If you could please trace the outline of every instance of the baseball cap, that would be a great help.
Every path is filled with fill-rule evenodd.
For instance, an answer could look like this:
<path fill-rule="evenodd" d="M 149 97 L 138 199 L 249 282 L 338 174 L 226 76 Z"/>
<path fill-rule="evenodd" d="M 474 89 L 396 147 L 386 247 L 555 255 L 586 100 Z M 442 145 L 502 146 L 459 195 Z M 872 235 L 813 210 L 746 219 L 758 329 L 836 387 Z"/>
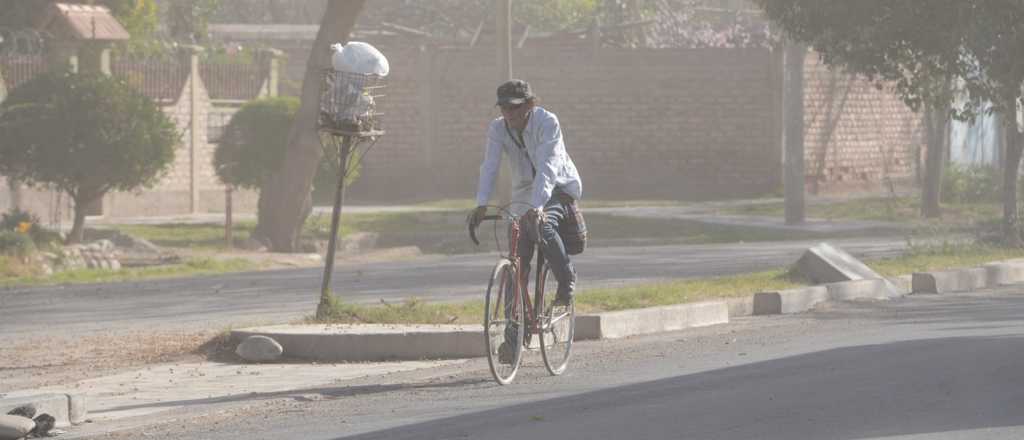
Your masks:
<path fill-rule="evenodd" d="M 534 96 L 528 82 L 517 79 L 512 79 L 500 85 L 497 90 L 497 100 L 496 105 L 504 105 L 508 104 L 513 105 L 524 103 L 528 99 Z"/>

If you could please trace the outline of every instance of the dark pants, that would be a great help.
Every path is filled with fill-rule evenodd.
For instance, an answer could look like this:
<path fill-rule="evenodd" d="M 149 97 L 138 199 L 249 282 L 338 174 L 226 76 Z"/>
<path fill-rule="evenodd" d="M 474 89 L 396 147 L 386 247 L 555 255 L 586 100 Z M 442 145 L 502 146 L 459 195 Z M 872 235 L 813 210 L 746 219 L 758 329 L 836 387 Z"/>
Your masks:
<path fill-rule="evenodd" d="M 568 211 L 565 205 L 571 200 L 567 195 L 561 194 L 557 189 L 543 208 L 546 218 L 539 231 L 539 239 L 527 231 L 521 231 L 518 246 L 518 253 L 522 259 L 522 268 L 527 276 L 523 278 L 529 280 L 530 267 L 534 253 L 534 241 L 540 242 L 542 252 L 550 267 L 559 287 L 559 292 L 571 293 L 576 278 L 575 270 L 565 249 L 562 238 L 559 233 L 559 227 L 565 220 Z"/>

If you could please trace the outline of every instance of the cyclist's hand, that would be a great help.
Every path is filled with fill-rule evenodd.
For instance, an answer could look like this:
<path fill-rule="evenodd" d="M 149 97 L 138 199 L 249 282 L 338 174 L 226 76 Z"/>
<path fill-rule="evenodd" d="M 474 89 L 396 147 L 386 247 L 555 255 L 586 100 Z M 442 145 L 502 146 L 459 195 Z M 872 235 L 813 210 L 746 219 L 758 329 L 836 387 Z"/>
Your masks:
<path fill-rule="evenodd" d="M 472 229 L 475 229 L 479 226 L 486 214 L 487 208 L 486 206 L 478 206 L 471 212 L 467 218 L 467 220 Z"/>
<path fill-rule="evenodd" d="M 540 240 L 540 228 L 546 219 L 546 215 L 542 208 L 534 208 L 526 212 L 523 216 L 525 226 L 527 229 L 528 236 L 535 240 Z"/>

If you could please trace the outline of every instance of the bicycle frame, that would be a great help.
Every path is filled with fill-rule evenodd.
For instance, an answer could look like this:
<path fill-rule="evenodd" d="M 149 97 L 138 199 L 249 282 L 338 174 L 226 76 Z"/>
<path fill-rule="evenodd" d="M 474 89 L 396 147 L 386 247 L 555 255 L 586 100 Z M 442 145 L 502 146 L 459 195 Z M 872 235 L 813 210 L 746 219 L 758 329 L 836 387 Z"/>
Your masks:
<path fill-rule="evenodd" d="M 509 254 L 504 257 L 511 261 L 515 271 L 521 278 L 518 283 L 519 288 L 515 295 L 524 295 L 526 307 L 524 316 L 528 325 L 526 330 L 531 334 L 540 333 L 539 321 L 534 304 L 543 304 L 543 277 L 544 256 L 538 245 L 535 251 L 537 255 L 536 271 L 535 296 L 531 301 L 528 289 L 528 280 L 525 273 L 522 269 L 522 259 L 519 253 L 518 244 L 522 229 L 520 219 L 516 217 L 511 224 L 509 239 Z M 474 228 L 470 224 L 469 231 L 470 239 L 479 246 L 479 241 L 476 237 Z M 500 220 L 506 217 L 496 215 L 484 216 L 483 220 Z"/>

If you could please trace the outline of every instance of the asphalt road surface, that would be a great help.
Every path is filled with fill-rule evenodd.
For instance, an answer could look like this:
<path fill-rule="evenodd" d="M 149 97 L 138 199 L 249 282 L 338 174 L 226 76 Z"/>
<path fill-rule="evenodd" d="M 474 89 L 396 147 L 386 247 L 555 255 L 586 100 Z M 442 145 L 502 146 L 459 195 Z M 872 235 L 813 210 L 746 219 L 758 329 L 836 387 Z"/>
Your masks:
<path fill-rule="evenodd" d="M 305 268 L 187 278 L 116 283 L 0 289 L 0 336 L 60 334 L 117 329 L 242 325 L 291 320 L 313 313 L 319 298 L 322 268 Z M 592 248 L 575 259 L 582 288 L 618 286 L 666 279 L 723 275 L 783 267 L 792 263 L 814 242 L 764 242 L 744 244 Z M 430 256 L 404 261 L 337 266 L 333 279 L 334 292 L 346 301 L 361 303 L 396 301 L 411 297 L 441 301 L 480 298 L 497 254 L 473 254 L 448 257 Z M 873 257 L 898 254 L 906 247 L 902 241 L 889 238 L 837 240 L 831 242 L 855 255 Z M 38 325 L 45 318 L 46 326 Z"/>
<path fill-rule="evenodd" d="M 548 377 L 536 353 L 528 354 L 526 367 L 513 385 L 502 387 L 491 382 L 484 360 L 474 360 L 462 365 L 342 383 L 335 386 L 240 399 L 198 414 L 185 412 L 166 416 L 159 425 L 131 429 L 134 436 L 154 440 L 186 438 L 220 439 L 527 439 L 991 439 L 1024 438 L 1024 288 L 1019 286 L 958 295 L 911 296 L 891 301 L 828 304 L 813 313 L 739 319 L 730 324 L 622 340 L 580 343 L 565 376 Z M 94 438 L 129 438 L 122 433 Z"/>

